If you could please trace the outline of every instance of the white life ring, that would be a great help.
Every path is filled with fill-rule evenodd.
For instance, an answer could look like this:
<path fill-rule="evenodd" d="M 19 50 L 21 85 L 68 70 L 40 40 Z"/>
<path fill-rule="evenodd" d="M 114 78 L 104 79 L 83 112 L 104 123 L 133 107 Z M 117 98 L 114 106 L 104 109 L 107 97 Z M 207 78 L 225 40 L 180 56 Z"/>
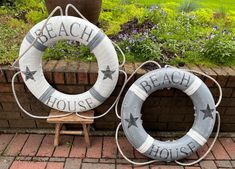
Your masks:
<path fill-rule="evenodd" d="M 139 152 L 153 159 L 167 162 L 182 159 L 198 150 L 198 148 L 204 145 L 209 137 L 213 129 L 215 121 L 216 111 L 214 100 L 211 93 L 206 85 L 196 76 L 189 72 L 173 68 L 162 68 L 150 72 L 141 77 L 130 87 L 123 100 L 121 111 L 121 120 L 123 129 L 128 140 Z M 151 93 L 157 90 L 165 88 L 171 88 L 174 87 L 186 93 L 191 99 L 194 105 L 195 113 L 195 119 L 192 128 L 188 131 L 186 135 L 179 139 L 171 141 L 162 141 L 156 140 L 145 131 L 142 125 L 141 114 L 141 110 L 143 103 Z"/>
<path fill-rule="evenodd" d="M 99 28 L 85 20 L 76 17 L 68 16 L 56 16 L 51 18 L 43 30 L 43 33 L 34 44 L 32 48 L 19 60 L 19 65 L 22 77 L 26 85 L 35 97 L 48 106 L 61 111 L 70 112 L 78 112 L 90 110 L 100 105 L 110 96 L 116 85 L 119 74 L 119 66 L 117 54 L 110 40 Z M 44 76 L 42 66 L 42 56 L 45 49 L 59 40 L 71 40 L 78 41 L 87 46 L 97 59 L 99 69 L 97 81 L 91 89 L 81 94 L 77 94 L 71 95 L 60 92 L 53 88 L 47 81 Z M 28 33 L 21 44 L 20 55 L 30 46 L 37 36 L 39 31 L 45 23 L 45 19 L 32 28 Z"/>

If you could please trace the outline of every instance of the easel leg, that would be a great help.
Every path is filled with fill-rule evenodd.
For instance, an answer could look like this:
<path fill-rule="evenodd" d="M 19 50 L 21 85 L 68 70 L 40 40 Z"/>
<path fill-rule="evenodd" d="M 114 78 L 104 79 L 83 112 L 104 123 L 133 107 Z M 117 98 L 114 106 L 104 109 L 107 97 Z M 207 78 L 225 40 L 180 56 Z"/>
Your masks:
<path fill-rule="evenodd" d="M 88 131 L 86 124 L 82 124 L 83 128 L 84 136 L 87 147 L 90 147 L 90 141 Z"/>
<path fill-rule="evenodd" d="M 60 131 L 62 124 L 58 123 L 57 122 L 55 128 L 55 132 L 54 145 L 55 147 L 59 145 Z"/>

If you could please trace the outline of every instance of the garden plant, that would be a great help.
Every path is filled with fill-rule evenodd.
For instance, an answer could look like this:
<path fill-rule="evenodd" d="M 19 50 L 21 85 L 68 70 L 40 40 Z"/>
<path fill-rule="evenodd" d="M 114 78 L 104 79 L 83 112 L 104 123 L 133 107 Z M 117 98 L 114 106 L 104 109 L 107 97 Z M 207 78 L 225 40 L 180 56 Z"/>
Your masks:
<path fill-rule="evenodd" d="M 190 64 L 198 64 L 207 66 L 222 65 L 235 65 L 235 4 L 232 0 L 216 1 L 207 0 L 203 1 L 194 1 L 186 0 L 182 1 L 144 0 L 103 0 L 101 13 L 99 19 L 99 27 L 113 40 L 121 47 L 126 54 L 128 61 L 143 61 L 151 59 L 167 64 L 179 65 Z M 23 38 L 33 25 L 46 18 L 48 14 L 43 0 L 30 0 L 26 1 L 22 0 L 5 0 L 1 2 L 0 13 L 0 64 L 7 64 L 12 63 L 18 56 L 19 48 Z M 61 41 L 48 49 L 44 55 L 44 59 L 61 59 L 91 61 L 95 60 L 88 48 L 72 41 Z"/>

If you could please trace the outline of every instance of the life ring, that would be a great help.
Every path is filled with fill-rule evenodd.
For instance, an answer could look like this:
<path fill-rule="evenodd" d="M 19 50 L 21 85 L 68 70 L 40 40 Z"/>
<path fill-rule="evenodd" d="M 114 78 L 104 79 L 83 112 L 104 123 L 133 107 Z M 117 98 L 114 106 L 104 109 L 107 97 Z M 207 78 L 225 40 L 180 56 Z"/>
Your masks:
<path fill-rule="evenodd" d="M 85 20 L 76 17 L 68 16 L 56 16 L 50 18 L 49 22 L 45 26 L 43 33 L 35 42 L 35 39 L 39 33 L 38 33 L 45 23 L 45 20 L 35 25 L 28 33 L 21 44 L 20 51 L 20 56 L 33 42 L 33 47 L 29 49 L 23 57 L 19 61 L 19 65 L 22 77 L 26 85 L 35 97 L 48 106 L 61 111 L 70 112 L 78 112 L 90 110 L 98 106 L 106 100 L 110 96 L 116 85 L 119 74 L 119 66 L 117 54 L 110 40 L 99 28 Z M 91 89 L 83 93 L 71 95 L 63 93 L 53 88 L 47 81 L 44 76 L 42 66 L 42 56 L 45 49 L 59 40 L 69 40 L 78 41 L 87 46 L 97 59 L 99 69 L 97 81 Z"/>
<path fill-rule="evenodd" d="M 124 98 L 121 109 L 121 121 L 124 132 L 128 140 L 136 150 L 148 157 L 154 159 L 168 162 L 185 158 L 195 152 L 199 147 L 204 145 L 209 137 L 213 129 L 215 121 L 216 111 L 214 100 L 211 93 L 206 85 L 196 76 L 189 72 L 174 68 L 161 68 L 148 73 L 136 80 L 129 89 Z M 184 136 L 179 139 L 171 141 L 162 141 L 156 140 L 147 133 L 142 126 L 141 113 L 142 104 L 151 93 L 162 88 L 176 88 L 187 94 L 191 99 L 194 105 L 195 113 L 195 119 L 192 127 Z"/>

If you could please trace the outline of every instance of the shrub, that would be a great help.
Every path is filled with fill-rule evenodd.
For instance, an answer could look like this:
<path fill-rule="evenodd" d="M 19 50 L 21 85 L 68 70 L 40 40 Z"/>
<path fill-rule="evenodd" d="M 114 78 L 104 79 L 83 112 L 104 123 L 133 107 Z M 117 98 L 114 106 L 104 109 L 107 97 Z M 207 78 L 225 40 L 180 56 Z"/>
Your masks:
<path fill-rule="evenodd" d="M 198 8 L 198 4 L 197 3 L 190 0 L 184 0 L 180 6 L 179 10 L 182 12 L 190 12 L 196 10 Z"/>
<path fill-rule="evenodd" d="M 216 64 L 227 65 L 231 65 L 229 64 L 235 63 L 235 42 L 230 35 L 223 34 L 221 33 L 217 33 L 213 38 L 209 39 L 205 42 L 204 48 L 202 52 L 204 57 L 212 62 Z"/>
<path fill-rule="evenodd" d="M 128 57 L 127 60 L 131 61 L 135 60 L 136 61 L 142 61 L 151 59 L 158 60 L 160 59 L 161 53 L 161 45 L 155 42 L 155 37 L 149 37 L 147 33 L 143 34 L 138 34 L 134 36 L 128 37 L 124 35 L 121 36 L 124 36 L 120 38 L 123 40 L 119 42 L 119 44 L 124 51 L 126 52 Z"/>

